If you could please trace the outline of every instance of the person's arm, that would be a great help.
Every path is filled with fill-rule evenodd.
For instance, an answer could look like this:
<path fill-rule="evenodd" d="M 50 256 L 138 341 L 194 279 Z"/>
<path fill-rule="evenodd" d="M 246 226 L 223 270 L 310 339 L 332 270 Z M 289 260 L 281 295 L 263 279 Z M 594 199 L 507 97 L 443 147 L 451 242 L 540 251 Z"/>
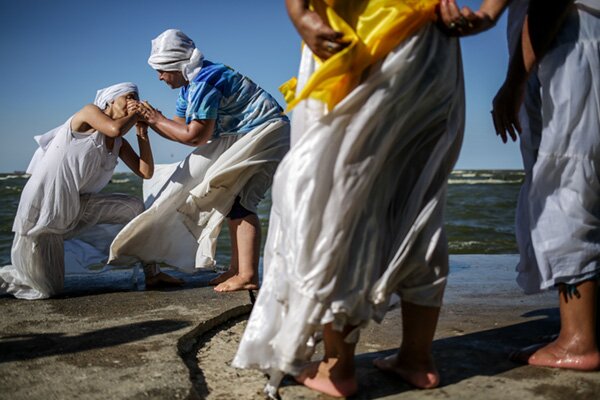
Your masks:
<path fill-rule="evenodd" d="M 167 118 L 159 111 L 155 109 L 146 102 L 142 104 L 141 112 L 146 123 L 160 135 L 167 139 L 195 147 L 207 143 L 211 138 L 214 132 L 215 124 L 215 119 L 194 120 L 187 125 L 184 118 L 177 117 L 173 120 Z"/>
<path fill-rule="evenodd" d="M 528 14 L 523 25 L 521 39 L 516 48 L 511 60 L 505 80 L 495 97 L 493 102 L 492 116 L 496 133 L 506 143 L 509 135 L 514 142 L 517 138 L 517 134 L 521 134 L 521 128 L 518 116 L 521 105 L 523 101 L 527 79 L 534 68 L 546 53 L 568 14 L 571 5 L 574 0 L 556 0 L 549 2 L 538 0 L 531 0 L 529 5 Z"/>
<path fill-rule="evenodd" d="M 93 104 L 89 104 L 85 106 L 73 116 L 72 123 L 72 127 L 74 130 L 78 130 L 82 128 L 88 126 L 110 137 L 118 137 L 123 135 L 129 131 L 138 120 L 138 115 L 134 113 L 131 113 L 124 117 L 114 120 L 104 113 L 100 108 Z"/>
<path fill-rule="evenodd" d="M 306 44 L 316 56 L 323 60 L 327 59 L 347 46 L 347 42 L 343 41 L 343 33 L 334 31 L 316 12 L 310 10 L 308 6 L 308 0 L 286 0 L 286 5 L 289 17 L 300 35 Z"/>
<path fill-rule="evenodd" d="M 474 11 L 465 5 L 460 9 L 455 0 L 441 0 L 439 7 L 438 12 L 442 25 L 449 34 L 455 36 L 463 36 L 474 35 L 494 27 L 503 12 L 512 0 L 483 0 L 478 11 Z"/>
<path fill-rule="evenodd" d="M 139 157 L 127 140 L 123 139 L 122 145 L 119 154 L 119 156 L 128 167 L 137 175 L 144 179 L 149 179 L 153 176 L 154 166 L 153 156 L 147 132 L 148 128 L 146 124 L 141 123 L 136 125 L 137 131 L 138 146 L 140 153 Z"/>

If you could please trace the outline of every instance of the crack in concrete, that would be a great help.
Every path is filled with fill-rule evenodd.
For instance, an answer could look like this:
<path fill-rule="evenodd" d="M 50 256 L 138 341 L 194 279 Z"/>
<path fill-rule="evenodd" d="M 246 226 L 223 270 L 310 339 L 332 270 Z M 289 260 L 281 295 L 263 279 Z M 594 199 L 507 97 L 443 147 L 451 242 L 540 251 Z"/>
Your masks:
<path fill-rule="evenodd" d="M 191 386 L 187 399 L 191 400 L 205 399 L 209 392 L 203 372 L 199 365 L 197 355 L 199 350 L 209 339 L 220 331 L 226 328 L 227 324 L 240 322 L 238 320 L 249 315 L 252 309 L 252 304 L 246 304 L 232 308 L 217 316 L 208 320 L 200 322 L 196 327 L 184 335 L 178 340 L 177 347 L 179 355 L 188 369 Z"/>

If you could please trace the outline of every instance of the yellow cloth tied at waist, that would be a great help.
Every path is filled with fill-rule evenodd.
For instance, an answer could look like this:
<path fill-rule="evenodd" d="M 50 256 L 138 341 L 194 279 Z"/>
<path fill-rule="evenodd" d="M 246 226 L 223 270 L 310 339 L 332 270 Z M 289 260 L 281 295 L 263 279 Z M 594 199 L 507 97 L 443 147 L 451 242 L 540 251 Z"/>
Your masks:
<path fill-rule="evenodd" d="M 301 101 L 310 97 L 325 102 L 330 111 L 357 86 L 365 69 L 381 59 L 402 42 L 424 25 L 435 19 L 435 8 L 440 0 L 310 0 L 311 9 L 319 14 L 336 31 L 343 33 L 343 41 L 348 42 L 348 46 L 322 63 L 309 79 L 300 93 L 295 95 L 297 79 L 294 77 L 279 88 L 288 104 L 288 112 Z"/>

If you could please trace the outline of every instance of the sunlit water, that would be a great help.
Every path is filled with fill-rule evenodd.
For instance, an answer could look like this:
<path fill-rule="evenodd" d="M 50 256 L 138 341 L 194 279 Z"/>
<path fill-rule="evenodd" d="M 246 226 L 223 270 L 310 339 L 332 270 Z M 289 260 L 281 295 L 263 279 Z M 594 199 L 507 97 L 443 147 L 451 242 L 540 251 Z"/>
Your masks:
<path fill-rule="evenodd" d="M 517 196 L 524 175 L 522 171 L 507 171 L 487 170 L 468 171 L 454 171 L 449 181 L 448 198 L 446 214 L 446 223 L 450 252 L 454 254 L 504 254 L 517 252 L 514 236 L 514 219 Z M 11 230 L 21 191 L 27 180 L 27 175 L 16 173 L 11 174 L 0 174 L 0 265 L 10 264 L 10 247 L 12 243 L 13 234 Z M 104 191 L 126 193 L 141 196 L 141 179 L 130 173 L 117 173 Z M 231 249 L 227 230 L 225 226 L 219 238 L 216 262 L 220 265 L 228 265 Z M 263 242 L 266 236 L 270 204 L 270 196 L 259 205 L 259 214 L 263 229 Z"/>

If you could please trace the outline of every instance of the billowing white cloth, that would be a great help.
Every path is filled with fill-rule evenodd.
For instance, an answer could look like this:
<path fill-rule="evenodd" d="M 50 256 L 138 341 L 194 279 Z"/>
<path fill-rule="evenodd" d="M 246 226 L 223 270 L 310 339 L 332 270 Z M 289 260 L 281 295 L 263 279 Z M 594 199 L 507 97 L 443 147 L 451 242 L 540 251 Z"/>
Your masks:
<path fill-rule="evenodd" d="M 11 252 L 12 265 L 0 268 L 0 292 L 9 293 L 18 298 L 31 300 L 47 298 L 59 293 L 63 288 L 65 274 L 87 272 L 86 268 L 92 266 L 103 266 L 108 254 L 108 246 L 116 232 L 110 228 L 122 226 L 144 210 L 140 199 L 132 196 L 117 194 L 93 194 L 81 196 L 81 204 L 74 229 L 63 234 L 49 233 L 42 233 L 34 235 L 22 235 L 16 232 Z"/>
<path fill-rule="evenodd" d="M 448 270 L 446 242 L 443 227 L 443 213 L 447 178 L 458 156 L 464 124 L 464 94 L 458 40 L 446 37 L 434 25 L 428 25 L 400 45 L 381 62 L 371 67 L 369 76 L 329 113 L 315 120 L 308 120 L 307 116 L 319 114 L 317 109 L 304 113 L 307 130 L 299 137 L 293 134 L 297 141 L 282 162 L 275 176 L 272 192 L 273 203 L 264 259 L 264 281 L 233 364 L 237 367 L 284 371 L 295 374 L 309 356 L 313 333 L 329 322 L 338 330 L 344 325 L 364 325 L 371 319 L 382 320 L 390 297 L 395 291 L 406 301 L 425 306 L 440 306 Z"/>
<path fill-rule="evenodd" d="M 213 267 L 217 239 L 222 223 L 232 207 L 236 196 L 240 196 L 240 202 L 247 210 L 254 211 L 270 185 L 275 169 L 289 148 L 289 125 L 286 121 L 279 120 L 266 123 L 243 135 L 230 135 L 219 138 L 197 148 L 180 163 L 158 166 L 153 178 L 143 187 L 147 210 L 132 221 L 118 234 L 111 247 L 110 262 L 126 264 L 136 260 L 164 263 L 188 272 L 193 272 L 195 268 Z"/>
<path fill-rule="evenodd" d="M 128 82 L 125 82 L 117 84 L 98 90 L 94 102 L 94 104 L 103 110 L 106 106 L 117 98 L 123 95 L 131 93 L 136 93 L 139 97 L 139 92 L 138 87 L 134 83 Z"/>
<path fill-rule="evenodd" d="M 586 11 L 589 7 L 578 6 L 573 8 L 552 48 L 540 63 L 538 70 L 539 88 L 531 80 L 525 106 L 521 114 L 524 127 L 521 146 L 527 178 L 521 192 L 517 214 L 517 235 L 521 256 L 518 268 L 518 284 L 528 293 L 550 288 L 559 283 L 576 284 L 600 274 L 600 154 L 600 51 L 600 17 Z"/>
<path fill-rule="evenodd" d="M 148 60 L 149 65 L 155 70 L 170 71 L 179 71 L 183 73 L 185 79 L 189 82 L 198 74 L 201 68 L 204 57 L 200 50 L 197 49 L 192 39 L 179 30 L 173 29 L 168 29 L 152 40 L 152 45 L 151 54 Z"/>

